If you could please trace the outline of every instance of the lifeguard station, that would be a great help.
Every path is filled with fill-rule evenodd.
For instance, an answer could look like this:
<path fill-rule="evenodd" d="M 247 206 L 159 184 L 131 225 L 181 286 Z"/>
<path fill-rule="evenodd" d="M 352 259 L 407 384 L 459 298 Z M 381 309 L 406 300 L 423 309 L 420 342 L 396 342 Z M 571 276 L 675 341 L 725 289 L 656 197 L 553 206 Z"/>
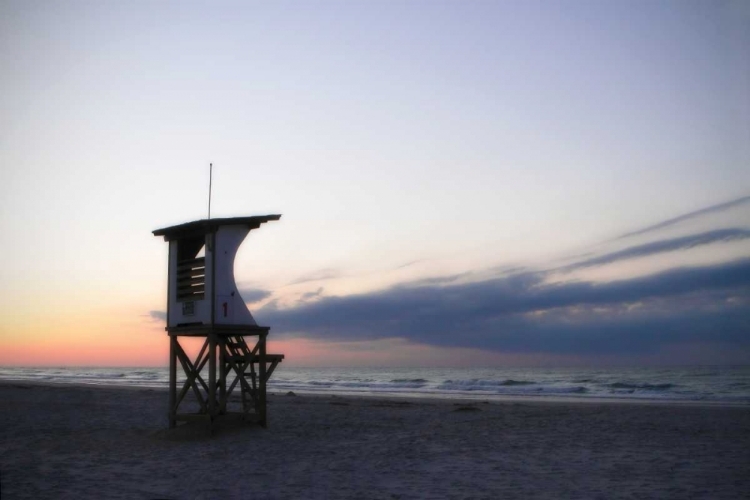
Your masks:
<path fill-rule="evenodd" d="M 175 427 L 178 421 L 204 419 L 211 426 L 218 416 L 230 413 L 240 413 L 243 418 L 267 427 L 266 385 L 269 378 L 284 355 L 266 353 L 266 341 L 270 327 L 258 326 L 239 293 L 234 279 L 234 261 L 238 248 L 250 231 L 267 222 L 280 220 L 280 215 L 204 219 L 152 231 L 155 236 L 162 236 L 169 243 L 167 329 L 170 341 L 169 392 L 169 427 Z M 196 359 L 192 361 L 180 344 L 180 337 L 196 337 L 205 339 Z M 195 396 L 198 406 L 198 412 L 180 412 L 180 406 L 191 389 Z M 240 407 L 236 412 L 230 397 L 238 384 L 241 392 Z M 177 390 L 177 362 L 182 366 L 186 377 L 179 392 Z M 207 382 L 202 374 L 208 364 Z"/>

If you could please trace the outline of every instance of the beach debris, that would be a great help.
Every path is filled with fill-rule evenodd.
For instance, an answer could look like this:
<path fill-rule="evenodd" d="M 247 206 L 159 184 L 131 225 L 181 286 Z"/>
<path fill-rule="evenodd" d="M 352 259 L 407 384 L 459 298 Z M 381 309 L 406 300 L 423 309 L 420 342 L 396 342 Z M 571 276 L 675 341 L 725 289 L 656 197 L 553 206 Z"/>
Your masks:
<path fill-rule="evenodd" d="M 290 391 L 286 393 L 286 396 L 296 396 L 296 394 L 292 391 Z"/>
<path fill-rule="evenodd" d="M 392 407 L 401 408 L 405 407 L 412 406 L 413 403 L 406 401 L 379 401 L 368 406 L 377 407 Z"/>
<path fill-rule="evenodd" d="M 472 412 L 481 411 L 481 409 L 477 407 L 468 405 L 461 405 L 463 406 L 459 406 L 452 411 L 459 412 Z"/>

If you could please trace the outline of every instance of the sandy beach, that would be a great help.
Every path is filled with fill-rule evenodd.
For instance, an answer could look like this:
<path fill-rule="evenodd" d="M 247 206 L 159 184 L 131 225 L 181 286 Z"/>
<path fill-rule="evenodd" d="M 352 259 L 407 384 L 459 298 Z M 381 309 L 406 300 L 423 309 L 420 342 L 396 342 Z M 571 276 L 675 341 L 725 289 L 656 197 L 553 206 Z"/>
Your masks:
<path fill-rule="evenodd" d="M 3 499 L 40 498 L 214 499 L 223 498 L 677 498 L 738 499 L 750 492 L 750 408 L 689 405 L 541 402 L 536 401 L 480 402 L 275 394 L 269 397 L 269 429 L 227 420 L 210 436 L 197 424 L 167 430 L 165 391 L 1 382 L 0 387 L 0 493 Z"/>

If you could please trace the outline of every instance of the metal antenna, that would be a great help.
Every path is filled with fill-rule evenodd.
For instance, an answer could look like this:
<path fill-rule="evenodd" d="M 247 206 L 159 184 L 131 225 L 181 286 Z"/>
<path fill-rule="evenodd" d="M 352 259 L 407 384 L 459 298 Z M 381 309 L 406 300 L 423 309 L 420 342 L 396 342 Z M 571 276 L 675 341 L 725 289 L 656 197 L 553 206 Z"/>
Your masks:
<path fill-rule="evenodd" d="M 212 163 L 210 163 L 209 183 L 209 187 L 208 208 L 208 219 L 210 219 L 211 209 L 211 200 L 212 180 Z"/>

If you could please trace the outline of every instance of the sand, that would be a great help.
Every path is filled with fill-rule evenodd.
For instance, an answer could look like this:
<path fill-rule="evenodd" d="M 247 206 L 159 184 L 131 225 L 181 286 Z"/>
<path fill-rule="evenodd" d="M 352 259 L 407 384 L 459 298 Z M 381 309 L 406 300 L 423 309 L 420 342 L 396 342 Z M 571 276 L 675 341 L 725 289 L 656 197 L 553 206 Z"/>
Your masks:
<path fill-rule="evenodd" d="M 680 498 L 737 499 L 750 495 L 750 407 L 514 401 L 485 403 L 273 394 L 269 398 L 269 429 L 227 420 L 210 438 L 202 425 L 166 429 L 166 391 L 154 390 L 40 385 L 4 382 L 0 384 L 0 498 L 41 498 L 211 499 L 220 498 L 383 498 Z"/>

